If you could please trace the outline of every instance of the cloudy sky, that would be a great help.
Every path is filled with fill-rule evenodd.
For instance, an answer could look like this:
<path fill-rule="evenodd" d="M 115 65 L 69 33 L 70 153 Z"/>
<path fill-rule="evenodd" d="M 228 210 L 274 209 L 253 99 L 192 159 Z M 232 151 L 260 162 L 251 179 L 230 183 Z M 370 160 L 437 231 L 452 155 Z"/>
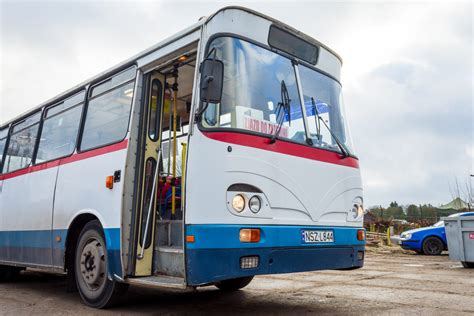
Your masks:
<path fill-rule="evenodd" d="M 190 2 L 168 1 L 163 2 L 91 1 L 17 1 L 0 0 L 0 123 L 5 121 L 106 69 L 192 24 L 226 4 L 241 4 L 277 18 L 319 40 L 336 50 L 344 59 L 343 82 L 348 117 L 364 180 L 366 205 L 385 205 L 393 200 L 403 204 L 428 202 L 437 205 L 451 200 L 450 188 L 456 176 L 462 185 L 474 171 L 473 38 L 473 5 L 471 1 L 421 2 L 299 2 L 293 1 L 275 2 L 238 2 L 226 3 L 222 1 Z"/>

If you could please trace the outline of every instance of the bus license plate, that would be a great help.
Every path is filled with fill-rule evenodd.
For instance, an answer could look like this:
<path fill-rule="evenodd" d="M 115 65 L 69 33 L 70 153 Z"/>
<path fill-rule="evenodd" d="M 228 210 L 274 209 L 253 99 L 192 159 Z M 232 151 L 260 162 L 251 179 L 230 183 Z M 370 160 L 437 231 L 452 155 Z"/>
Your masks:
<path fill-rule="evenodd" d="M 302 241 L 305 243 L 329 243 L 334 242 L 334 235 L 333 231 L 326 230 L 322 231 L 312 230 L 303 230 L 302 233 Z"/>

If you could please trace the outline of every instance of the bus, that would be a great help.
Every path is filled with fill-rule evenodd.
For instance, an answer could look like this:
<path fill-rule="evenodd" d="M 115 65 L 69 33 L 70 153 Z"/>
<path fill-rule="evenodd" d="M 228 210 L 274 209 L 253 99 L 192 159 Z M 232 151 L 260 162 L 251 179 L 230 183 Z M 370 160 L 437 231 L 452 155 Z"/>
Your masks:
<path fill-rule="evenodd" d="M 13 280 L 22 270 L 33 268 L 67 275 L 67 290 L 78 291 L 85 304 L 99 309 L 115 304 L 130 285 L 171 288 L 184 290 L 213 285 L 222 290 L 230 291 L 244 288 L 257 275 L 322 270 L 348 270 L 363 267 L 365 248 L 363 193 L 358 159 L 355 155 L 344 110 L 340 76 L 342 60 L 334 51 L 318 41 L 273 18 L 243 7 L 226 7 L 145 51 L 49 100 L 0 126 L 0 281 Z"/>

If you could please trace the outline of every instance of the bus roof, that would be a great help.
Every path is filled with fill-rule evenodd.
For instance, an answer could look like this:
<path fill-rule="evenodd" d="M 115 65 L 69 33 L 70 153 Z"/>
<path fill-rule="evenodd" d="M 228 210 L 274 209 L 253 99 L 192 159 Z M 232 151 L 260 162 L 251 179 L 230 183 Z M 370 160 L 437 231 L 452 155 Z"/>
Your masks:
<path fill-rule="evenodd" d="M 223 11 L 231 9 L 245 11 L 249 13 L 270 21 L 274 24 L 279 27 L 287 30 L 301 38 L 309 42 L 321 47 L 325 49 L 335 56 L 341 63 L 343 62 L 342 57 L 329 47 L 308 35 L 276 19 L 264 14 L 254 10 L 245 7 L 239 6 L 228 6 L 220 9 L 211 15 L 206 19 L 206 23 L 211 20 L 214 16 Z"/>
<path fill-rule="evenodd" d="M 124 69 L 134 64 L 137 60 L 154 52 L 161 48 L 166 46 L 173 42 L 190 34 L 199 31 L 203 25 L 207 23 L 220 13 L 226 10 L 240 10 L 267 20 L 280 27 L 288 30 L 307 41 L 324 48 L 336 57 L 342 63 L 342 58 L 333 50 L 322 43 L 282 22 L 259 12 L 245 7 L 237 6 L 227 6 L 218 10 L 207 18 L 200 18 L 198 22 L 187 28 L 165 39 L 132 57 L 127 59 L 126 60 L 71 88 L 51 98 L 13 118 L 0 125 L 0 130 L 6 127 L 10 124 L 23 118 L 47 105 L 53 104 L 58 101 L 75 93 L 83 89 L 88 85 L 99 81 L 106 78 L 119 70 Z"/>
<path fill-rule="evenodd" d="M 32 112 L 38 110 L 44 106 L 60 101 L 61 99 L 73 94 L 87 86 L 88 84 L 96 82 L 106 78 L 119 70 L 124 69 L 134 64 L 136 60 L 153 52 L 183 37 L 200 29 L 201 26 L 205 23 L 205 19 L 200 20 L 200 21 L 176 34 L 169 37 L 134 56 L 120 63 L 77 85 L 43 102 L 37 106 L 28 110 L 17 116 L 0 125 L 0 129 L 8 126 L 9 124 L 18 120 Z"/>

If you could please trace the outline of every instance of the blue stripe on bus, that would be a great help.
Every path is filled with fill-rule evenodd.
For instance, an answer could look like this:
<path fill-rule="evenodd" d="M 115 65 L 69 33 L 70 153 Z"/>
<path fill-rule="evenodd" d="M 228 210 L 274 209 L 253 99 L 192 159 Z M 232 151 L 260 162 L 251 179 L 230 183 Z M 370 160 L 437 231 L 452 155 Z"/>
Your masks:
<path fill-rule="evenodd" d="M 64 249 L 67 235 L 67 229 L 57 229 L 53 230 L 45 230 L 11 231 L 0 231 L 0 247 L 4 248 L 7 247 L 18 247 L 41 248 L 49 248 L 52 246 L 57 249 L 57 248 Z M 120 250 L 120 228 L 106 228 L 104 231 L 107 247 L 108 250 Z M 56 237 L 60 236 L 60 242 L 56 242 Z M 54 241 L 52 244 L 51 241 Z"/>
<path fill-rule="evenodd" d="M 357 251 L 365 251 L 365 241 L 357 241 L 357 231 L 363 228 L 349 227 L 306 226 L 274 225 L 232 225 L 214 224 L 196 225 L 186 225 L 186 236 L 193 235 L 196 242 L 186 244 L 187 280 L 188 284 L 194 286 L 213 283 L 222 280 L 255 275 L 298 272 L 331 269 L 346 269 L 363 267 L 363 260 L 357 260 Z M 334 242 L 309 244 L 303 242 L 302 233 L 306 230 L 332 230 L 334 234 Z M 257 243 L 242 243 L 239 239 L 239 233 L 241 228 L 259 228 L 261 232 L 261 241 Z M 257 256 L 259 262 L 258 267 L 250 269 L 243 269 L 240 265 L 241 257 Z"/>
<path fill-rule="evenodd" d="M 364 260 L 357 260 L 357 252 L 366 250 L 362 244 L 358 246 L 309 247 L 293 247 L 259 248 L 199 249 L 188 249 L 186 258 L 187 264 L 187 281 L 188 285 L 193 286 L 208 284 L 223 280 L 256 275 L 286 273 L 334 269 L 351 269 L 363 267 Z M 249 256 L 258 257 L 258 266 L 250 269 L 241 268 L 240 258 Z"/>
<path fill-rule="evenodd" d="M 41 248 L 50 248 L 51 244 L 52 236 L 61 236 L 61 241 L 65 240 L 67 230 L 32 230 L 28 231 L 0 231 L 0 247 L 18 247 Z"/>
<path fill-rule="evenodd" d="M 104 230 L 106 241 L 108 251 L 109 250 L 120 250 L 121 239 L 120 236 L 120 228 L 106 228 Z"/>
<path fill-rule="evenodd" d="M 0 231 L 0 260 L 22 264 L 34 264 L 49 265 L 57 267 L 62 267 L 64 263 L 63 258 L 68 229 L 58 229 L 56 230 L 12 231 Z M 121 276 L 120 237 L 120 228 L 106 228 L 104 231 L 109 261 L 109 272 L 110 276 L 117 275 Z M 55 241 L 57 236 L 61 237 L 59 242 Z"/>
<path fill-rule="evenodd" d="M 213 224 L 207 224 L 199 225 L 186 225 L 186 235 L 193 235 L 195 238 L 195 242 L 186 244 L 188 249 L 207 249 L 252 248 L 293 247 L 336 246 L 352 246 L 365 245 L 365 241 L 361 241 L 357 240 L 357 231 L 362 228 L 350 227 L 307 226 L 269 225 L 235 225 Z M 302 240 L 302 230 L 332 230 L 334 233 L 334 242 L 328 243 L 304 243 Z M 259 228 L 261 231 L 261 241 L 257 243 L 242 243 L 239 239 L 239 233 L 241 228 Z"/>

